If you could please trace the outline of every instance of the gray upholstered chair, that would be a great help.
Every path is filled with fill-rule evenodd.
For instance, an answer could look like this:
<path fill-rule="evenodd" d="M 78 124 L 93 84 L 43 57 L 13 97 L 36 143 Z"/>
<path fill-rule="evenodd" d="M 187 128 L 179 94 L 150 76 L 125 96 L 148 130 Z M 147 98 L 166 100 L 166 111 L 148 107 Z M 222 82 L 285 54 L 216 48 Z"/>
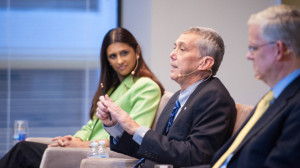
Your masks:
<path fill-rule="evenodd" d="M 89 148 L 71 148 L 53 147 L 49 147 L 51 148 L 47 148 L 43 156 L 40 168 L 79 168 L 82 160 L 86 158 Z M 109 151 L 109 155 L 110 155 L 109 161 L 105 162 L 106 163 L 113 160 L 117 158 L 121 158 L 125 161 L 118 161 L 120 162 L 115 161 L 115 165 L 119 165 L 116 167 L 124 167 L 129 164 L 133 164 L 138 160 L 134 158 L 120 153 L 118 153 L 113 151 Z M 125 166 L 120 166 L 120 165 L 124 165 Z M 105 163 L 100 163 L 103 164 Z"/>
<path fill-rule="evenodd" d="M 245 120 L 249 115 L 254 108 L 254 107 L 250 105 L 240 104 L 237 103 L 236 106 L 237 112 L 237 116 L 233 132 L 232 136 L 233 135 L 240 129 L 240 128 L 244 122 Z"/>
<path fill-rule="evenodd" d="M 83 167 L 132 167 L 133 164 L 137 162 L 137 159 L 123 154 L 112 151 L 109 151 L 110 158 L 102 160 L 100 165 L 98 165 L 98 159 L 86 159 L 89 148 L 72 148 L 54 147 L 50 147 L 45 150 L 41 163 L 40 168 L 61 168 L 59 167 L 68 168 L 79 168 L 81 163 Z M 157 121 L 161 112 L 170 98 L 174 94 L 166 91 L 162 97 L 151 129 L 155 129 Z M 47 144 L 51 143 L 52 138 L 36 137 L 26 138 L 27 141 L 31 141 L 43 143 Z M 82 164 L 81 162 L 82 158 L 83 159 Z"/>

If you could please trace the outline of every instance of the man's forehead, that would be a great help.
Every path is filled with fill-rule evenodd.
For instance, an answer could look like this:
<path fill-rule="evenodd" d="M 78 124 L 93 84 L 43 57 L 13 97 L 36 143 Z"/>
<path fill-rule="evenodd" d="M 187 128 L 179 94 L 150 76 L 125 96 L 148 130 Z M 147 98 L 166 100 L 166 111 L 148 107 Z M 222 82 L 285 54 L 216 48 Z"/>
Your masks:
<path fill-rule="evenodd" d="M 249 35 L 248 39 L 250 43 L 254 43 L 258 41 L 264 41 L 263 37 L 261 35 L 259 26 L 255 24 L 251 24 L 253 25 L 249 25 L 248 30 L 248 37 Z"/>
<path fill-rule="evenodd" d="M 183 33 L 183 35 L 182 33 L 176 41 L 175 44 L 185 44 L 196 43 L 200 41 L 201 40 L 201 36 L 199 34 L 193 33 Z"/>

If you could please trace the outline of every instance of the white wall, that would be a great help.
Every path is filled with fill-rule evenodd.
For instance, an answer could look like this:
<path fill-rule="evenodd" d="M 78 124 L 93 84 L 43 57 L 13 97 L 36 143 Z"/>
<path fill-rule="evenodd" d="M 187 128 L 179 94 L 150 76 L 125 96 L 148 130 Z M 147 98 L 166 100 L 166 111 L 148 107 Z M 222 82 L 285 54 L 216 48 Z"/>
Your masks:
<path fill-rule="evenodd" d="M 151 43 L 151 13 L 152 15 L 151 10 L 152 1 L 150 0 L 122 0 L 122 11 L 121 15 L 122 23 L 122 27 L 126 28 L 136 37 L 138 41 L 141 46 L 143 56 L 146 62 L 150 67 L 152 69 L 150 62 L 152 58 L 151 55 L 151 48 L 152 50 Z"/>
<path fill-rule="evenodd" d="M 255 13 L 268 7 L 279 3 L 279 0 L 269 0 L 265 1 L 259 0 L 227 0 L 227 1 L 213 0 L 123 0 L 123 10 L 122 14 L 123 22 L 122 26 L 130 30 L 137 38 L 141 44 L 144 55 L 149 66 L 166 88 L 166 90 L 174 92 L 179 89 L 179 85 L 170 79 L 170 61 L 169 54 L 173 48 L 174 42 L 183 31 L 192 26 L 199 26 L 210 27 L 216 30 L 223 37 L 226 47 L 224 59 L 217 75 L 223 82 L 235 100 L 236 102 L 255 105 L 261 97 L 269 88 L 262 82 L 255 79 L 252 67 L 252 63 L 246 59 L 247 47 L 248 46 L 247 23 L 250 14 Z"/>

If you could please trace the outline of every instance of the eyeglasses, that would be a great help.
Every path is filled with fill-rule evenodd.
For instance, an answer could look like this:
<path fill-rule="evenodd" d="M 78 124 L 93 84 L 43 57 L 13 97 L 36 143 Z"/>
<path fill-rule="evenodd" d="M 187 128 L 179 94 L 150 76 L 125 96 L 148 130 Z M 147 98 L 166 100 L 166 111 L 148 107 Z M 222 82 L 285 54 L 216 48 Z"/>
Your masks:
<path fill-rule="evenodd" d="M 249 45 L 248 49 L 250 53 L 252 53 L 262 47 L 274 44 L 276 44 L 276 42 L 270 42 L 265 44 L 259 45 L 254 45 L 256 46 L 252 45 L 254 46 L 250 45 Z"/>

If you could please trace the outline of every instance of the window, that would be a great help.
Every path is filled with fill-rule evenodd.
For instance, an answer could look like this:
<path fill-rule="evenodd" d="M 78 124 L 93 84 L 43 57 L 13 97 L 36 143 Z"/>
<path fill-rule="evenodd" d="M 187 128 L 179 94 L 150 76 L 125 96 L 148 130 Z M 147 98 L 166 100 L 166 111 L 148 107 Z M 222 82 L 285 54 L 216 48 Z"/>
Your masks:
<path fill-rule="evenodd" d="M 96 11 L 99 9 L 98 6 L 99 3 L 98 0 L 16 0 L 6 1 L 2 0 L 4 1 L 0 1 L 0 8 L 6 9 L 9 3 L 10 9 L 17 10 L 41 10 L 45 11 L 46 10 L 61 11 L 65 10 L 82 11 L 86 11 L 87 7 L 90 11 Z"/>
<path fill-rule="evenodd" d="M 52 137 L 73 134 L 83 126 L 89 119 L 89 109 L 91 104 L 91 100 L 96 90 L 99 78 L 99 57 L 102 40 L 108 30 L 118 25 L 118 0 L 112 0 L 16 0 L 14 1 L 6 0 L 0 2 L 0 106 L 0 158 L 10 149 L 13 144 L 13 128 L 14 120 L 21 119 L 29 120 L 29 129 L 28 136 Z"/>

